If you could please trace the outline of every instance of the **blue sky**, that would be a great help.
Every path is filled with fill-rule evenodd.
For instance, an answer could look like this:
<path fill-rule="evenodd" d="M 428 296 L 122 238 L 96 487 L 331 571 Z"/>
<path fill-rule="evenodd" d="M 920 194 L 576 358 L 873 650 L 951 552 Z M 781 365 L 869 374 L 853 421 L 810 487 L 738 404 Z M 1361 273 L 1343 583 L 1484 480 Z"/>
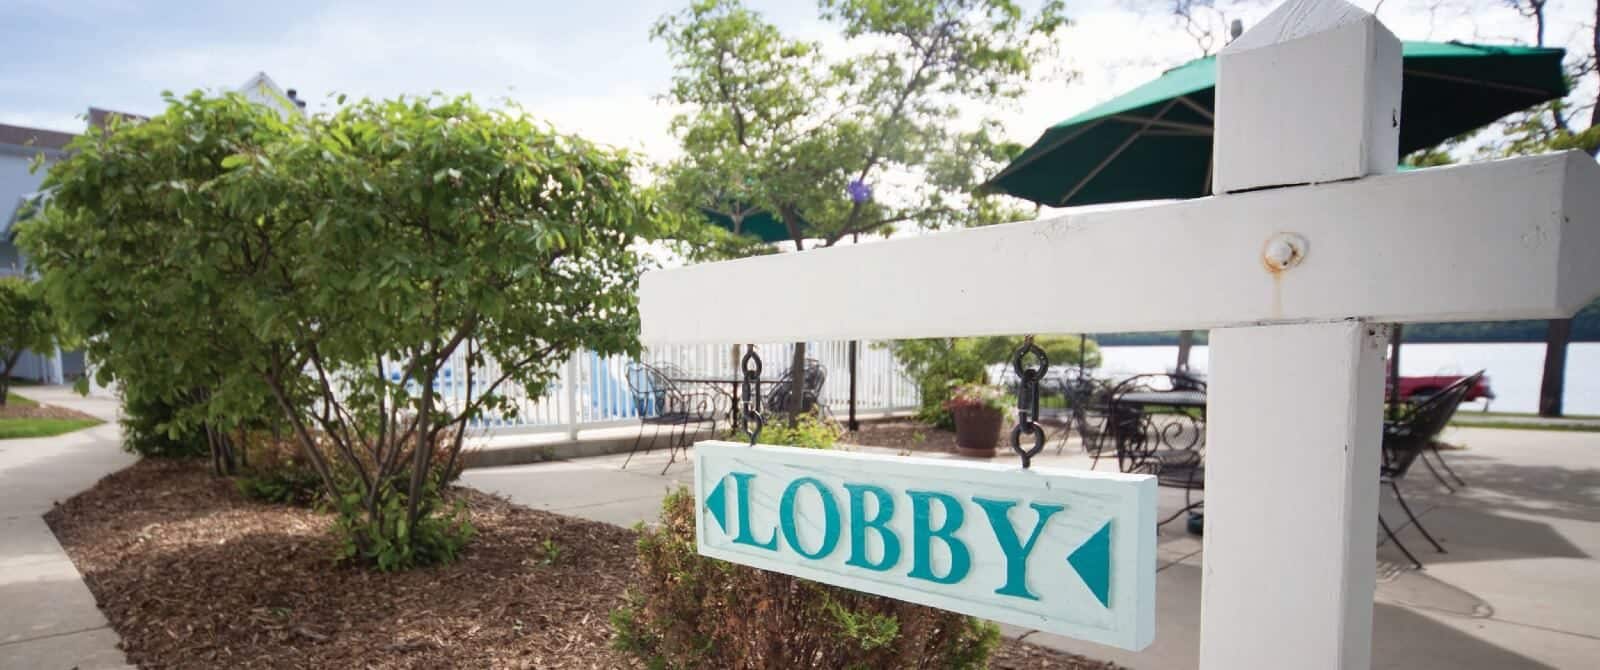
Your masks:
<path fill-rule="evenodd" d="M 383 97 L 432 91 L 469 92 L 487 102 L 509 97 L 564 130 L 660 156 L 671 154 L 674 146 L 666 127 L 673 111 L 654 101 L 671 76 L 664 48 L 648 39 L 648 27 L 657 17 L 684 5 L 686 0 L 563 1 L 329 2 L 308 0 L 183 2 L 164 0 L 0 0 L 0 43 L 8 46 L 0 71 L 0 122 L 73 131 L 83 128 L 81 116 L 90 105 L 145 114 L 161 110 L 160 91 L 236 87 L 261 70 L 319 107 L 334 93 Z M 1018 107 L 998 110 L 1015 139 L 1028 142 L 1049 125 L 1201 53 L 1198 46 L 1163 9 L 1168 0 L 1071 0 L 1067 12 L 1077 23 L 1061 35 L 1062 60 L 1046 70 L 1077 70 L 1077 78 L 1049 77 L 1037 84 Z M 1379 14 L 1403 39 L 1532 40 L 1531 25 L 1494 0 L 1383 0 Z M 838 40 L 816 17 L 814 4 L 803 1 L 749 2 L 790 34 L 823 41 Z M 1552 0 L 1551 42 L 1582 41 L 1580 22 L 1592 19 L 1593 1 Z M 1218 1 L 1228 16 L 1252 23 L 1275 4 L 1264 0 Z M 1380 0 L 1357 0 L 1356 4 L 1372 9 Z"/>

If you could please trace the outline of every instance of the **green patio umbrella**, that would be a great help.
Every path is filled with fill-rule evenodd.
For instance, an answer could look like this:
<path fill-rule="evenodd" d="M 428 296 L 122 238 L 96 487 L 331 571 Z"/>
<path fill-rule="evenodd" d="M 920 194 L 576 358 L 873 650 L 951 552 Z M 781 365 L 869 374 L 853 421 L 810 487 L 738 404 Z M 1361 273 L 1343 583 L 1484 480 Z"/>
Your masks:
<path fill-rule="evenodd" d="M 1154 199 L 1192 198 L 1209 194 L 1216 64 L 1211 56 L 1173 67 L 1157 79 L 1047 129 L 1040 138 L 984 186 L 990 191 L 1004 193 L 1053 207 Z M 1402 156 L 1482 126 L 1512 112 L 1564 96 L 1569 91 L 1561 67 L 1564 49 L 1405 41 L 1400 152 Z"/>
<path fill-rule="evenodd" d="M 745 215 L 736 230 L 734 218 L 729 214 L 702 207 L 702 212 L 711 224 L 739 234 L 755 237 L 766 243 L 773 243 L 787 241 L 792 239 L 783 221 L 769 212 L 758 210 Z M 808 228 L 807 223 L 801 220 L 798 227 L 802 232 Z"/>

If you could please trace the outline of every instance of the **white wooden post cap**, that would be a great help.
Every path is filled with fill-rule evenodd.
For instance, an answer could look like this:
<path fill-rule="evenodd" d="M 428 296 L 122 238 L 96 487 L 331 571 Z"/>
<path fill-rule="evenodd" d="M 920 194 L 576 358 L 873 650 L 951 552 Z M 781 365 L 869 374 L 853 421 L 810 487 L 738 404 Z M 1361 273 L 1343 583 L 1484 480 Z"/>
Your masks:
<path fill-rule="evenodd" d="M 1213 192 L 1218 194 L 1271 186 L 1325 182 L 1393 172 L 1398 161 L 1402 62 L 1401 42 L 1370 14 L 1341 0 L 1288 0 L 1219 53 L 1217 77 Z"/>

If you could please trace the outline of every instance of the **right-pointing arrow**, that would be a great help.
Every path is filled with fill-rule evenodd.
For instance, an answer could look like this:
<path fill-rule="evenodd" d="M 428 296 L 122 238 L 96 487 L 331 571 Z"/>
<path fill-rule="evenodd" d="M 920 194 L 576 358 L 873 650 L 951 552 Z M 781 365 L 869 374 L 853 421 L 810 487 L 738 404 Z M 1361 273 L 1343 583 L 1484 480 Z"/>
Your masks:
<path fill-rule="evenodd" d="M 705 505 L 724 534 L 727 532 L 725 520 L 726 510 L 724 486 L 727 478 L 722 478 L 706 497 Z"/>
<path fill-rule="evenodd" d="M 1068 556 L 1067 560 L 1104 607 L 1108 607 L 1110 571 L 1110 520 L 1106 523 Z"/>

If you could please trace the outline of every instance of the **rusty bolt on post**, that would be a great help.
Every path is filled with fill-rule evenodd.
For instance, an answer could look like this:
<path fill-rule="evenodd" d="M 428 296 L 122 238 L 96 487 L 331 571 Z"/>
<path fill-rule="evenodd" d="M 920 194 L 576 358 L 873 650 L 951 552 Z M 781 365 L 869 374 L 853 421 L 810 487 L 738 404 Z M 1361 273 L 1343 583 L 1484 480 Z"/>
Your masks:
<path fill-rule="evenodd" d="M 1304 237 L 1296 233 L 1277 233 L 1267 240 L 1262 249 L 1262 260 L 1263 264 L 1269 272 L 1278 273 L 1293 267 L 1301 262 L 1307 255 L 1309 248 L 1309 243 Z"/>

